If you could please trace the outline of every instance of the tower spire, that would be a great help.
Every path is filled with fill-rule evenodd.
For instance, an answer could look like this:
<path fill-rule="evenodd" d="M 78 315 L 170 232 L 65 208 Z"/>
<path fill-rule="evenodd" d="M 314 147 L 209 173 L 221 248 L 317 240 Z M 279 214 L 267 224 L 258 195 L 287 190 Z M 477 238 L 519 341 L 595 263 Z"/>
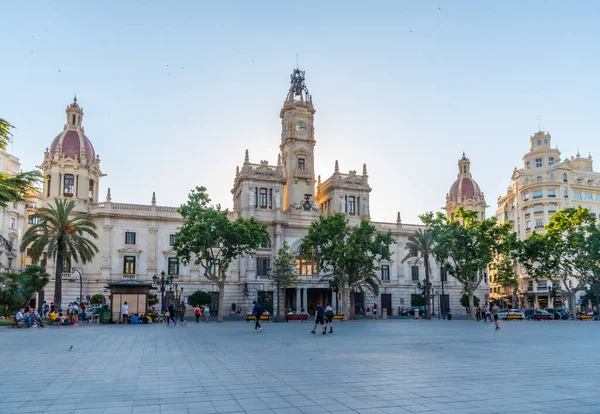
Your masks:
<path fill-rule="evenodd" d="M 339 172 L 339 167 L 338 160 L 335 160 L 334 172 L 337 173 Z"/>

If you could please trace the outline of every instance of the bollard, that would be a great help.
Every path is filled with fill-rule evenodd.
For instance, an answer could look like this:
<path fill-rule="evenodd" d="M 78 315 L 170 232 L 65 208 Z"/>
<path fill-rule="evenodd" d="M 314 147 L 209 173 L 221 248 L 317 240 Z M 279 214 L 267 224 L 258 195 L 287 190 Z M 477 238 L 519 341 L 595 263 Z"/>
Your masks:
<path fill-rule="evenodd" d="M 419 319 L 420 315 L 419 314 L 419 310 L 417 309 L 415 309 L 414 316 L 415 319 Z"/>
<path fill-rule="evenodd" d="M 387 309 L 388 308 L 383 308 L 382 313 L 382 319 L 386 319 L 388 318 Z"/>

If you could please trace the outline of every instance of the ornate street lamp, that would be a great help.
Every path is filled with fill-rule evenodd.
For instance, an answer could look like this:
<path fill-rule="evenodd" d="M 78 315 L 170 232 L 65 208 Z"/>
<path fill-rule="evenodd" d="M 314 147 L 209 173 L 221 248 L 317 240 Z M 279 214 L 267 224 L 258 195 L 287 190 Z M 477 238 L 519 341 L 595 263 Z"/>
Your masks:
<path fill-rule="evenodd" d="M 161 313 L 164 313 L 166 308 L 165 303 L 165 288 L 172 284 L 173 280 L 173 276 L 171 275 L 166 276 L 165 272 L 163 270 L 159 278 L 155 273 L 153 276 L 153 284 L 159 288 L 161 293 Z"/>

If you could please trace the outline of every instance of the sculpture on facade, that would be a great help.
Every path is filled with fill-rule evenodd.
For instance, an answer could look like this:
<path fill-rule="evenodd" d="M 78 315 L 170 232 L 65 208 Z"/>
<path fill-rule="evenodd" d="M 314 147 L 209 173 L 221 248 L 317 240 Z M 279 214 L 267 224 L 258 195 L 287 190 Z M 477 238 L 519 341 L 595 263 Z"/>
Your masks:
<path fill-rule="evenodd" d="M 256 196 L 255 192 L 253 188 L 249 188 L 250 192 L 249 202 L 249 206 L 253 207 L 254 205 L 255 207 L 256 200 Z"/>

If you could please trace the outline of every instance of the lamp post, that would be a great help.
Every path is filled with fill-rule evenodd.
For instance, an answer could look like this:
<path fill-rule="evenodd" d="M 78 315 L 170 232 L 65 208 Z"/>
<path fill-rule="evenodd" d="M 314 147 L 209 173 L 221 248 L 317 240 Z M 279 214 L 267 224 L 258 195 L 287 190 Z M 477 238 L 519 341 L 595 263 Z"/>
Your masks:
<path fill-rule="evenodd" d="M 435 311 L 435 299 L 437 295 L 437 290 L 434 291 L 432 286 L 431 290 L 432 294 L 431 303 L 432 301 L 432 316 L 436 316 Z"/>
<path fill-rule="evenodd" d="M 164 313 L 166 308 L 165 303 L 165 288 L 172 284 L 173 280 L 173 276 L 171 275 L 166 276 L 165 272 L 163 270 L 159 278 L 155 273 L 153 276 L 153 284 L 159 288 L 161 293 L 161 313 Z"/>
<path fill-rule="evenodd" d="M 276 281 L 276 287 L 277 291 L 276 300 L 276 313 L 273 319 L 273 322 L 283 322 L 284 318 L 280 315 L 280 278 L 278 277 Z M 269 278 L 273 277 L 272 276 L 272 268 L 268 267 L 266 270 Z"/>
<path fill-rule="evenodd" d="M 82 300 L 82 275 L 80 271 L 74 268 L 71 269 L 71 270 L 78 273 L 79 277 L 80 289 L 79 302 L 83 301 Z"/>
<path fill-rule="evenodd" d="M 420 281 L 417 284 L 418 289 L 419 289 L 424 297 L 425 301 L 424 312 L 425 310 L 425 317 L 427 317 L 427 308 L 429 305 L 426 300 L 427 296 L 427 290 L 432 291 L 432 284 L 430 281 L 427 285 L 424 280 L 423 284 L 422 285 Z M 434 313 L 431 314 L 434 315 Z"/>

